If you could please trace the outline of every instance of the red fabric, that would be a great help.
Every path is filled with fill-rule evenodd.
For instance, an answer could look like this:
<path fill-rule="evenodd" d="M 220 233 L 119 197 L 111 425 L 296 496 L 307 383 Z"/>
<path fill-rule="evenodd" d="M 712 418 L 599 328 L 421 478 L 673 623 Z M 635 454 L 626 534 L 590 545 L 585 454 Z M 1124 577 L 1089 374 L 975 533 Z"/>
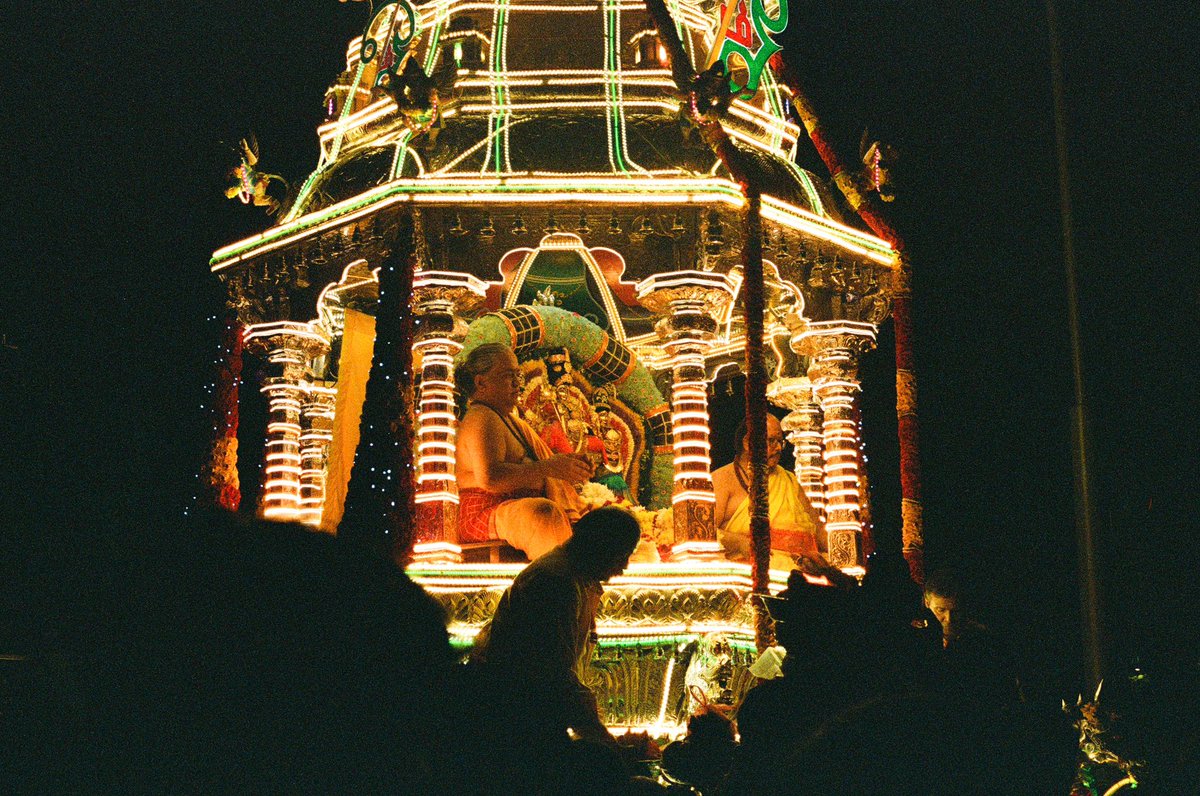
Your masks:
<path fill-rule="evenodd" d="M 485 542 L 496 538 L 491 529 L 491 518 L 496 508 L 505 501 L 526 497 L 537 497 L 541 494 L 532 490 L 522 490 L 507 494 L 498 494 L 475 488 L 462 488 L 459 494 L 459 505 L 458 528 L 460 542 L 465 543 Z"/>
<path fill-rule="evenodd" d="M 782 550 L 792 555 L 801 555 L 809 557 L 817 557 L 819 553 L 815 537 L 812 532 L 771 528 L 771 549 Z"/>

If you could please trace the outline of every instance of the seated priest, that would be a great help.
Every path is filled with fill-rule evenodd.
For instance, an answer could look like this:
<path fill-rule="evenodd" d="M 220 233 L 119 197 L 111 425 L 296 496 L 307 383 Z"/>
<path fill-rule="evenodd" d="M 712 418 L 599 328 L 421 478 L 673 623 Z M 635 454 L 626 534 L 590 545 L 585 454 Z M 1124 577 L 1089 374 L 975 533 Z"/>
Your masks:
<path fill-rule="evenodd" d="M 818 517 L 794 474 L 778 465 L 783 443 L 783 434 L 778 418 L 767 414 L 767 451 L 769 516 L 771 532 L 771 569 L 793 570 L 798 556 L 823 562 L 817 541 Z M 748 493 L 750 483 L 749 444 L 745 421 L 738 426 L 739 449 L 733 462 L 715 471 L 712 476 L 716 498 L 714 517 L 718 530 L 718 538 L 729 560 L 750 563 L 753 555 L 750 537 L 750 502 Z"/>
<path fill-rule="evenodd" d="M 532 561 L 567 540 L 571 534 L 571 524 L 580 517 L 584 507 L 575 487 L 591 478 L 594 469 L 583 455 L 553 453 L 530 427 L 514 413 L 523 381 L 514 352 L 506 345 L 488 343 L 474 348 L 456 369 L 457 386 L 469 403 L 458 427 L 456 469 L 460 499 L 458 527 L 463 543 L 500 539 L 525 553 Z"/>

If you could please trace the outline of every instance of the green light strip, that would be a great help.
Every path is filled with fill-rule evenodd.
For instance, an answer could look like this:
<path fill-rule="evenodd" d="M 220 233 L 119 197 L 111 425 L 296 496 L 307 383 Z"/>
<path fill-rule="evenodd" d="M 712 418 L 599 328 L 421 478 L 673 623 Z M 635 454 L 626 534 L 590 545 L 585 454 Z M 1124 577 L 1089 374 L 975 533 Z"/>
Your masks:
<path fill-rule="evenodd" d="M 808 198 L 813 212 L 822 216 L 828 217 L 816 187 L 808 173 L 792 161 L 790 157 L 785 159 L 785 161 L 791 170 L 796 174 L 802 185 Z"/>
<path fill-rule="evenodd" d="M 424 66 L 424 70 L 427 75 L 431 75 L 438 51 L 444 8 L 437 10 L 435 21 L 432 27 L 428 44 Z"/>
<path fill-rule="evenodd" d="M 316 179 L 324 170 L 321 165 L 309 175 L 298 194 L 296 199 L 288 213 L 281 221 L 286 224 L 294 220 L 298 214 L 303 202 L 307 199 L 309 194 Z"/>
<path fill-rule="evenodd" d="M 390 173 L 392 179 L 398 179 L 401 175 L 405 157 L 407 153 L 407 145 L 413 134 L 411 130 L 406 130 L 401 132 L 396 145 L 396 151 Z"/>
<path fill-rule="evenodd" d="M 489 121 L 491 129 L 487 154 L 484 161 L 484 172 L 490 162 L 494 168 L 494 172 L 498 174 L 504 172 L 507 161 L 507 138 L 508 120 L 512 112 L 504 109 L 509 100 L 509 90 L 507 84 L 506 54 L 507 40 L 508 0 L 498 0 L 493 13 L 493 21 L 491 63 L 492 72 L 499 77 L 489 89 L 493 106 L 499 110 L 489 114 Z"/>
<path fill-rule="evenodd" d="M 668 9 L 675 24 L 676 31 L 686 52 L 694 64 L 694 59 L 692 49 L 690 31 L 685 31 L 684 27 L 680 19 L 680 15 L 679 0 L 669 0 L 668 5 Z"/>
<path fill-rule="evenodd" d="M 620 78 L 620 66 L 619 0 L 605 0 L 604 23 L 605 51 L 605 84 L 607 104 L 606 111 L 608 126 L 610 163 L 617 172 L 628 173 L 630 170 L 626 161 L 624 149 L 624 128 L 625 120 L 621 101 Z"/>
<path fill-rule="evenodd" d="M 482 192 L 518 195 L 548 192 L 562 192 L 624 194 L 647 192 L 646 187 L 638 181 L 623 185 L 606 186 L 602 191 L 594 187 L 567 182 L 536 187 L 540 190 L 530 190 L 531 186 L 512 186 L 501 183 L 493 185 L 447 185 L 430 180 L 428 187 L 410 182 L 387 186 L 385 190 L 371 194 L 349 205 L 339 205 L 316 214 L 300 223 L 282 225 L 258 238 L 224 252 L 210 259 L 210 266 L 214 266 L 260 246 L 316 226 L 340 215 L 346 215 L 399 194 L 441 193 L 445 194 Z M 676 189 L 656 188 L 652 192 L 662 194 L 686 194 L 698 192 L 724 194 L 740 200 L 744 197 L 733 184 L 719 182 L 710 186 L 689 186 Z"/>
<path fill-rule="evenodd" d="M 764 88 L 771 114 L 779 121 L 781 125 L 770 127 L 771 149 L 776 150 L 781 148 L 783 138 L 782 133 L 782 124 L 786 122 L 784 118 L 782 106 L 780 102 L 778 86 L 771 69 L 767 68 L 763 73 L 765 84 Z"/>
<path fill-rule="evenodd" d="M 356 74 L 338 119 L 339 130 L 331 147 L 329 161 L 334 161 L 338 156 L 345 132 L 344 121 L 349 114 L 353 101 L 356 96 L 366 64 L 360 61 Z"/>

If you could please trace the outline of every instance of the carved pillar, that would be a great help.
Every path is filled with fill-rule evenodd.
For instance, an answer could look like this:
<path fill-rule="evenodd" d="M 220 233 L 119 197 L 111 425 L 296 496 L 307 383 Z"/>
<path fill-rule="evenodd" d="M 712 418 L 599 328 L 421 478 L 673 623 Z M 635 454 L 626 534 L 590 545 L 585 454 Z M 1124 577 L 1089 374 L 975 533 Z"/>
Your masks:
<path fill-rule="evenodd" d="M 873 324 L 849 321 L 811 322 L 793 337 L 791 343 L 794 350 L 810 357 L 808 375 L 822 412 L 824 506 L 829 559 L 831 564 L 846 570 L 862 568 L 863 502 L 866 483 L 861 465 L 857 399 L 861 389 L 857 374 L 858 358 L 874 346 L 876 329 Z"/>
<path fill-rule="evenodd" d="M 794 450 L 796 475 L 810 503 L 820 516 L 824 518 L 824 444 L 822 424 L 823 418 L 821 408 L 815 399 L 811 381 L 806 377 L 790 377 L 775 380 L 768 388 L 768 396 L 772 404 L 791 410 L 781 421 L 781 426 Z"/>
<path fill-rule="evenodd" d="M 305 400 L 301 405 L 300 425 L 300 522 L 315 527 L 320 524 L 325 497 L 326 471 L 328 449 L 332 439 L 335 410 L 336 389 L 316 384 L 307 385 Z"/>
<path fill-rule="evenodd" d="M 310 363 L 313 358 L 329 351 L 329 340 L 325 332 L 314 324 L 285 321 L 260 324 L 248 327 L 245 333 L 246 344 L 265 352 L 268 373 L 260 389 L 267 397 L 269 411 L 264 452 L 264 481 L 262 485 L 261 516 L 265 519 L 284 521 L 301 520 L 301 477 L 302 469 L 301 446 L 301 414 L 307 391 L 307 381 L 311 376 Z"/>
<path fill-rule="evenodd" d="M 473 276 L 449 272 L 421 271 L 414 277 L 414 358 L 420 361 L 421 382 L 417 400 L 416 492 L 417 530 L 412 560 L 428 563 L 461 562 L 457 528 L 458 493 L 455 481 L 456 427 L 454 393 L 453 358 L 461 349 L 465 326 L 457 317 L 479 306 L 486 291 L 486 284 Z"/>
<path fill-rule="evenodd" d="M 723 317 L 733 294 L 733 284 L 726 275 L 699 271 L 683 271 L 655 275 L 638 284 L 637 293 L 641 304 L 660 316 L 656 329 L 672 362 L 671 415 L 675 471 L 672 497 L 675 539 L 672 556 L 680 560 L 714 559 L 720 556 L 721 548 L 717 541 L 713 513 L 715 501 L 711 476 L 707 382 L 704 366 L 704 352 L 717 338 L 718 318 Z"/>

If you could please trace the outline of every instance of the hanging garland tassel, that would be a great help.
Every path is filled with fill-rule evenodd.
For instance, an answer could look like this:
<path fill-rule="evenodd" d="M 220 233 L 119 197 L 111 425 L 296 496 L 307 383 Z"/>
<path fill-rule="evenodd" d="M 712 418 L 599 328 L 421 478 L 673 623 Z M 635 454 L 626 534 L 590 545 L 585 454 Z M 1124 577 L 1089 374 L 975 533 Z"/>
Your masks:
<path fill-rule="evenodd" d="M 902 504 L 902 545 L 912 578 L 919 583 L 924 582 L 922 495 L 919 455 L 919 429 L 916 404 L 916 385 L 911 298 L 912 269 L 904 241 L 880 208 L 876 197 L 860 188 L 859 182 L 841 159 L 818 119 L 813 106 L 802 89 L 798 72 L 778 53 L 775 57 L 781 80 L 791 93 L 793 105 L 813 144 L 836 184 L 854 210 L 875 234 L 889 243 L 900 255 L 899 267 L 895 274 L 892 315 L 895 334 L 898 434 L 900 453 Z"/>
<path fill-rule="evenodd" d="M 761 242 L 761 197 L 756 190 L 747 190 L 746 229 L 744 252 L 744 281 L 742 290 L 746 340 L 745 355 L 745 412 L 751 474 L 749 494 L 750 506 L 750 532 L 753 554 L 753 593 L 759 597 L 755 602 L 755 632 L 756 644 L 760 653 L 774 643 L 773 625 L 761 598 L 767 596 L 769 587 L 770 538 L 766 427 L 767 402 L 766 393 L 768 378 L 764 357 L 764 324 L 765 304 Z"/>
<path fill-rule="evenodd" d="M 232 309 L 227 308 L 223 320 L 219 356 L 215 361 L 215 372 L 210 409 L 212 424 L 209 451 L 201 472 L 197 503 L 202 506 L 215 507 L 235 513 L 242 502 L 237 467 L 239 412 L 238 392 L 242 367 L 243 327 Z"/>

